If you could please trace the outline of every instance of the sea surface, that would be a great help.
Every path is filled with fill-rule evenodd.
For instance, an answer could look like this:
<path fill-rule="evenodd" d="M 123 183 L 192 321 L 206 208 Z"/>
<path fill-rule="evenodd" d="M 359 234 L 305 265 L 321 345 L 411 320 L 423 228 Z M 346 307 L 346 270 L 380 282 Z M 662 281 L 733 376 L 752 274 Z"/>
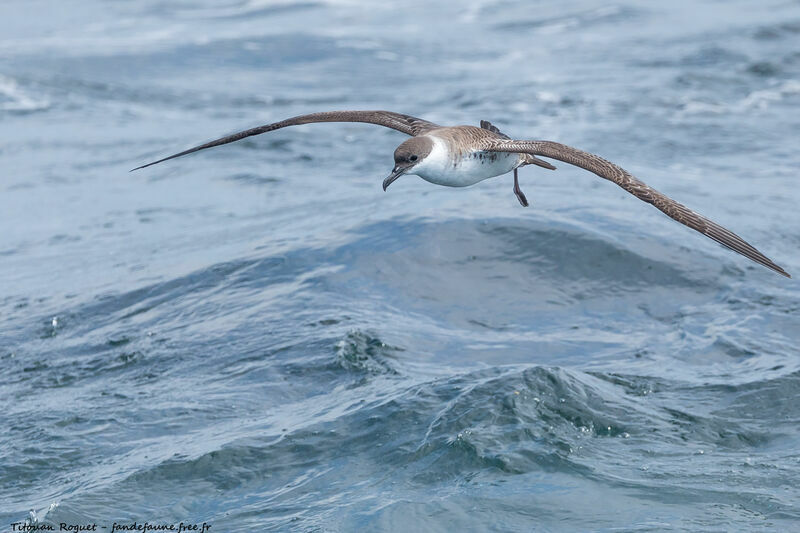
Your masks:
<path fill-rule="evenodd" d="M 410 175 L 381 191 L 402 133 L 366 124 L 316 124 L 282 130 L 131 173 L 131 168 L 228 133 L 304 113 L 336 109 L 389 109 L 451 126 L 490 120 L 511 137 L 555 140 L 603 155 L 655 187 L 744 237 L 789 272 L 800 278 L 800 1 L 789 0 L 633 2 L 484 0 L 390 4 L 359 0 L 85 1 L 2 0 L 0 15 L 0 529 L 80 525 L 111 533 L 115 525 L 211 524 L 210 533 L 264 531 L 800 531 L 800 286 L 683 227 L 609 182 L 561 162 L 555 172 L 529 166 L 519 173 L 531 207 L 519 206 L 508 174 L 462 190 L 437 187 Z"/>

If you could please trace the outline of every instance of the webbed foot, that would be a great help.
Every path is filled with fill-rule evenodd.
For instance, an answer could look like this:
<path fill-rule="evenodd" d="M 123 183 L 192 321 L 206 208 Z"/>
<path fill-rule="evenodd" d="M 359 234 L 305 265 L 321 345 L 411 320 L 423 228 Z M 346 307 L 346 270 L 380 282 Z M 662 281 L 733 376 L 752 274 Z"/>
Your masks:
<path fill-rule="evenodd" d="M 514 168 L 514 192 L 521 205 L 524 207 L 528 207 L 529 205 L 528 201 L 525 195 L 521 190 L 519 186 L 518 177 L 518 170 Z"/>

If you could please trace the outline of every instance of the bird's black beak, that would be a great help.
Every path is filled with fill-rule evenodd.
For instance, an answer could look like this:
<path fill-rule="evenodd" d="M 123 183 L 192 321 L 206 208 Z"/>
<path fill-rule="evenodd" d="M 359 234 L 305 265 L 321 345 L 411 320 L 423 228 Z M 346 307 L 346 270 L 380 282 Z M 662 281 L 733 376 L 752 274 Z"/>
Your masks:
<path fill-rule="evenodd" d="M 410 167 L 403 167 L 395 166 L 392 172 L 383 182 L 383 189 L 385 192 L 389 185 L 397 179 L 408 171 Z"/>

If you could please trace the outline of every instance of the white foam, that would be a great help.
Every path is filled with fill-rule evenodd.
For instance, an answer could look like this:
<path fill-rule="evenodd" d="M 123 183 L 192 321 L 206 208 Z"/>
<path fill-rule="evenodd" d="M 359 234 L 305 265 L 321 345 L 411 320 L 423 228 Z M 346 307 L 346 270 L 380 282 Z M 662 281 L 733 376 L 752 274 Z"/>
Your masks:
<path fill-rule="evenodd" d="M 745 97 L 737 102 L 729 104 L 716 103 L 694 100 L 685 101 L 680 113 L 684 115 L 703 114 L 719 114 L 748 112 L 753 109 L 765 109 L 788 98 L 800 94 L 800 80 L 788 80 L 769 88 L 757 90 L 750 93 Z"/>
<path fill-rule="evenodd" d="M 15 111 L 34 111 L 48 108 L 51 102 L 45 98 L 34 98 L 22 90 L 14 79 L 0 74 L 0 110 Z"/>
<path fill-rule="evenodd" d="M 788 80 L 776 86 L 768 89 L 755 91 L 751 93 L 740 102 L 740 106 L 746 109 L 752 108 L 763 109 L 769 106 L 771 103 L 780 101 L 790 96 L 800 94 L 800 81 L 796 80 Z"/>

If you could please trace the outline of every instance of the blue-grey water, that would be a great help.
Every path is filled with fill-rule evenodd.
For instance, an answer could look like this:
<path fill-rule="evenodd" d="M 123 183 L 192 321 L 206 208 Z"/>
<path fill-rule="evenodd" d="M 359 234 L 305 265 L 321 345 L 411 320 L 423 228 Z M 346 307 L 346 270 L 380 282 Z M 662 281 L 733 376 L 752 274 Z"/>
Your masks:
<path fill-rule="evenodd" d="M 483 0 L 392 5 L 352 0 L 289 2 L 271 0 L 84 2 L 4 0 L 0 6 L 0 513 L 1 527 L 83 525 L 198 523 L 222 531 L 800 531 L 800 286 L 687 229 L 610 183 L 562 163 L 555 172 L 528 166 L 520 179 L 532 207 L 519 207 L 509 174 L 462 190 L 437 187 L 410 175 L 381 191 L 402 134 L 375 126 L 323 124 L 284 129 L 130 174 L 135 166 L 233 131 L 304 113 L 332 109 L 390 109 L 449 125 L 491 120 L 512 137 L 553 139 L 601 154 L 678 200 L 740 234 L 791 273 L 800 276 L 800 6 L 795 0 L 633 2 Z"/>

